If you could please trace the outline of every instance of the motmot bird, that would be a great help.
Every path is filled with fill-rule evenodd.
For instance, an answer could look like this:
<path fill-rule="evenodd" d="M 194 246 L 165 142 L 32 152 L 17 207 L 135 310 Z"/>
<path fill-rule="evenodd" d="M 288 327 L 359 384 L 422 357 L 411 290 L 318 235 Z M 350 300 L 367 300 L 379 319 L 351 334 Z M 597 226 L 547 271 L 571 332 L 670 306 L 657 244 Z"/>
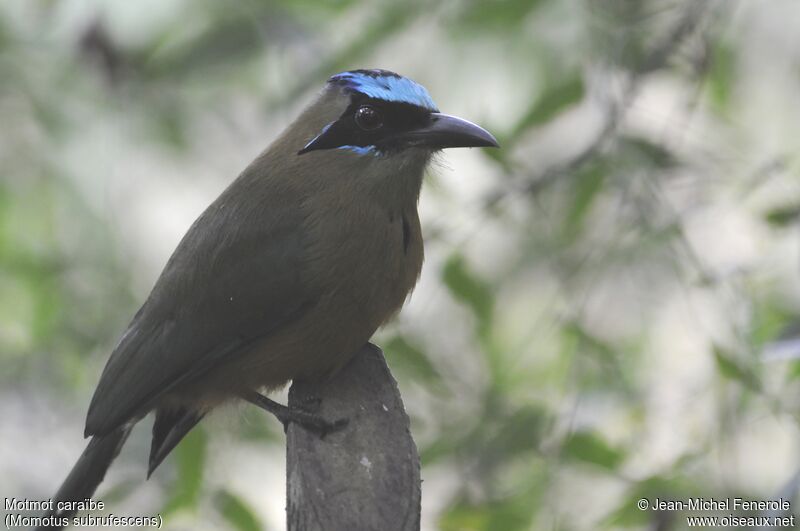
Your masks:
<path fill-rule="evenodd" d="M 294 379 L 315 380 L 341 369 L 383 323 L 397 313 L 419 278 L 423 259 L 423 244 L 417 206 L 425 169 L 435 152 L 450 147 L 498 147 L 496 139 L 482 127 L 440 112 L 425 87 L 387 70 L 352 70 L 331 76 L 318 96 L 282 134 L 253 161 L 197 219 L 180 242 L 148 296 L 111 353 L 89 406 L 84 435 L 92 439 L 56 495 L 58 500 L 81 500 L 92 495 L 135 424 L 150 412 L 155 412 L 148 476 L 208 411 L 231 399 L 243 399 L 272 411 L 284 422 L 295 421 L 322 429 L 331 427 L 323 421 L 298 416 L 262 395 Z"/>

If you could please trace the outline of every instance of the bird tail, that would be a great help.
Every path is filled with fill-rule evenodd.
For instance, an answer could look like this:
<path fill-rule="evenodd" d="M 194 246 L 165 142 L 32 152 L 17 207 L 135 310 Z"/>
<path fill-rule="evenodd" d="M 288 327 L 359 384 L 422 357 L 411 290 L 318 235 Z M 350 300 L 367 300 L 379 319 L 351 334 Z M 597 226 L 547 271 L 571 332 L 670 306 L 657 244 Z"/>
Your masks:
<path fill-rule="evenodd" d="M 195 411 L 184 408 L 175 409 L 159 408 L 156 413 L 152 431 L 152 438 L 147 477 L 148 479 L 164 459 L 203 417 L 205 413 L 200 411 Z"/>
<path fill-rule="evenodd" d="M 37 527 L 35 531 L 61 529 L 67 525 L 76 511 L 56 511 L 57 503 L 61 501 L 81 501 L 87 498 L 91 498 L 96 489 L 102 481 L 113 460 L 117 457 L 131 430 L 132 424 L 118 428 L 105 435 L 97 435 L 93 437 L 54 497 L 53 502 L 53 511 L 46 514 L 42 525 Z"/>

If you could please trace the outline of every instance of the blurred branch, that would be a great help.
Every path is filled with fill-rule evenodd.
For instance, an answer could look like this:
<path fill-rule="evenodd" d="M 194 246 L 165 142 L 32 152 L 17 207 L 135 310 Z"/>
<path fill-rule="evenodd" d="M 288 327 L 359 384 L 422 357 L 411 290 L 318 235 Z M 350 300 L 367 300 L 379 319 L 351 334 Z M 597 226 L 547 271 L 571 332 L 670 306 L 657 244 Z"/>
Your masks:
<path fill-rule="evenodd" d="M 110 84 L 118 82 L 121 70 L 124 65 L 124 58 L 108 32 L 104 23 L 101 18 L 97 17 L 88 25 L 82 34 L 78 43 L 78 50 L 85 59 L 96 65 L 99 70 L 105 75 Z"/>
<path fill-rule="evenodd" d="M 643 78 L 650 74 L 663 68 L 682 43 L 695 32 L 710 11 L 716 7 L 716 2 L 690 2 L 686 4 L 684 12 L 663 39 L 651 49 L 637 69 L 629 73 L 624 83 L 621 96 L 615 100 L 610 100 L 607 105 L 603 123 L 595 137 L 579 152 L 568 160 L 551 166 L 534 174 L 524 182 L 494 191 L 485 199 L 484 208 L 493 209 L 499 201 L 511 194 L 519 193 L 535 195 L 560 177 L 577 171 L 615 140 L 619 126 L 630 104 L 637 95 Z"/>
<path fill-rule="evenodd" d="M 273 106 L 280 108 L 295 101 L 313 87 L 317 86 L 320 80 L 325 79 L 333 73 L 350 68 L 364 68 L 370 65 L 357 65 L 362 58 L 371 54 L 382 44 L 405 29 L 426 11 L 418 6 L 418 2 L 387 3 L 378 13 L 370 23 L 364 25 L 364 29 L 355 35 L 351 41 L 340 49 L 335 50 L 327 57 L 319 62 L 307 74 L 299 76 L 299 80 L 289 90 L 285 90 L 284 97 L 276 99 Z"/>

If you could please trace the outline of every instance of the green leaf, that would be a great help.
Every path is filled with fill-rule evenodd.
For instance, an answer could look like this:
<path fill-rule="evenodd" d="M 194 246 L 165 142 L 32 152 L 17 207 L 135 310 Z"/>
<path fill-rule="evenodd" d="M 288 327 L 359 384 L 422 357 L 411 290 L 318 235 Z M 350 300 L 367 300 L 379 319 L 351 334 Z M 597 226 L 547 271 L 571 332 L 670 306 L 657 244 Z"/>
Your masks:
<path fill-rule="evenodd" d="M 636 155 L 641 159 L 644 159 L 657 168 L 666 169 L 675 167 L 678 163 L 675 154 L 663 145 L 657 144 L 643 137 L 626 135 L 619 139 L 621 148 Z"/>
<path fill-rule="evenodd" d="M 529 13 L 541 4 L 543 0 L 505 0 L 499 1 L 474 0 L 461 4 L 466 6 L 455 21 L 454 28 L 462 31 L 469 30 L 469 32 L 490 30 L 501 31 L 506 34 L 510 31 L 510 27 L 518 27 Z"/>
<path fill-rule="evenodd" d="M 469 270 L 463 256 L 459 254 L 453 254 L 448 260 L 443 268 L 442 277 L 445 284 L 453 296 L 471 309 L 478 321 L 478 332 L 481 337 L 486 338 L 492 321 L 494 301 L 494 297 L 489 284 L 479 278 Z"/>
<path fill-rule="evenodd" d="M 180 151 L 188 147 L 187 129 L 187 118 L 183 110 L 174 102 L 165 101 L 157 103 L 160 110 L 151 123 L 153 130 L 153 138 L 156 138 L 160 144 Z"/>
<path fill-rule="evenodd" d="M 429 443 L 419 448 L 419 454 L 421 463 L 424 468 L 452 455 L 463 449 L 466 443 L 463 434 L 453 432 L 456 430 L 451 429 L 449 430 L 443 430 Z"/>
<path fill-rule="evenodd" d="M 564 322 L 561 328 L 563 351 L 566 358 L 571 358 L 573 354 L 579 355 L 581 360 L 574 370 L 577 385 L 586 391 L 598 390 L 603 393 L 619 393 L 622 400 L 637 400 L 638 395 L 635 384 L 635 378 L 632 372 L 632 364 L 627 362 L 631 351 L 630 345 L 611 342 L 586 329 L 579 321 L 571 319 Z M 608 381 L 612 381 L 616 384 L 610 387 Z"/>
<path fill-rule="evenodd" d="M 797 223 L 800 219 L 800 204 L 793 204 L 789 205 L 785 205 L 772 209 L 765 214 L 765 218 L 767 222 L 774 226 L 782 228 L 792 224 Z"/>
<path fill-rule="evenodd" d="M 491 419 L 480 423 L 467 430 L 463 430 L 457 425 L 444 429 L 440 437 L 420 449 L 420 456 L 424 467 L 447 457 L 468 454 L 478 456 L 486 463 L 495 463 L 506 462 L 516 457 L 538 451 L 542 436 L 551 420 L 551 416 L 546 409 L 537 405 L 525 405 L 509 414 L 504 413 L 496 408 L 490 408 L 482 414 L 484 418 Z"/>
<path fill-rule="evenodd" d="M 506 351 L 492 334 L 492 329 L 494 317 L 494 294 L 489 283 L 480 278 L 469 269 L 463 256 L 455 252 L 445 264 L 442 273 L 443 280 L 448 289 L 455 299 L 464 304 L 472 311 L 476 319 L 474 330 L 476 342 L 480 347 L 488 365 L 488 373 L 490 377 L 491 385 L 502 388 L 508 384 L 511 374 L 505 358 Z"/>
<path fill-rule="evenodd" d="M 723 112 L 728 109 L 731 98 L 731 87 L 735 86 L 734 78 L 736 74 L 736 58 L 733 47 L 723 42 L 718 42 L 715 46 L 712 54 L 709 74 L 707 80 L 708 91 L 711 101 L 716 109 Z"/>
<path fill-rule="evenodd" d="M 279 107 L 284 106 L 329 77 L 333 73 L 349 69 L 363 67 L 364 57 L 369 57 L 373 50 L 379 49 L 383 43 L 387 42 L 395 35 L 407 28 L 418 18 L 422 18 L 424 10 L 419 4 L 417 0 L 412 0 L 405 2 L 389 2 L 384 5 L 367 24 L 362 24 L 345 46 L 332 50 L 330 55 L 317 63 L 310 73 L 301 77 L 300 81 L 286 88 L 285 97 L 275 102 Z"/>
<path fill-rule="evenodd" d="M 421 381 L 427 384 L 435 384 L 441 382 L 441 376 L 429 359 L 426 353 L 418 347 L 407 340 L 404 336 L 396 335 L 383 344 L 383 349 L 391 366 L 399 372 L 407 375 L 413 379 Z"/>
<path fill-rule="evenodd" d="M 209 69 L 227 69 L 244 64 L 267 44 L 266 37 L 259 26 L 253 19 L 253 13 L 245 13 L 235 9 L 230 9 L 216 14 L 201 28 L 182 26 L 180 31 L 166 32 L 161 40 L 155 44 L 154 48 L 143 52 L 142 57 L 136 60 L 142 65 L 144 75 L 153 80 L 163 77 L 176 77 L 186 80 L 189 75 L 208 75 Z M 267 8 L 263 14 L 278 19 L 289 25 L 291 21 L 275 9 Z"/>
<path fill-rule="evenodd" d="M 615 470 L 620 464 L 626 455 L 619 449 L 612 448 L 598 433 L 587 431 L 580 431 L 571 434 L 562 447 L 562 455 L 566 458 L 592 464 L 610 470 Z"/>
<path fill-rule="evenodd" d="M 592 354 L 605 363 L 612 364 L 617 364 L 617 351 L 612 345 L 601 339 L 584 328 L 581 323 L 575 320 L 570 320 L 565 322 L 561 330 L 564 335 L 565 339 L 575 339 L 575 347 Z"/>
<path fill-rule="evenodd" d="M 798 317 L 795 311 L 787 308 L 779 301 L 770 298 L 763 300 L 755 299 L 753 311 L 752 322 L 750 329 L 751 344 L 760 347 L 779 339 L 794 332 L 791 328 L 792 323 L 797 322 Z"/>
<path fill-rule="evenodd" d="M 544 431 L 550 417 L 546 409 L 534 405 L 522 406 L 504 419 L 496 435 L 489 441 L 489 451 L 496 453 L 505 460 L 509 459 L 518 455 L 538 449 Z"/>
<path fill-rule="evenodd" d="M 439 519 L 438 526 L 442 531 L 521 531 L 530 529 L 537 511 L 540 506 L 542 478 L 533 476 L 525 485 L 521 485 L 514 489 L 510 495 L 479 502 L 474 502 L 461 497 L 447 509 Z"/>
<path fill-rule="evenodd" d="M 272 418 L 266 418 L 262 411 L 257 408 L 247 408 L 241 412 L 239 427 L 239 434 L 244 438 L 251 441 L 256 441 L 260 443 L 278 443 L 283 444 L 285 435 L 284 435 L 281 423 Z"/>
<path fill-rule="evenodd" d="M 233 529 L 240 531 L 260 531 L 262 528 L 262 524 L 247 504 L 239 497 L 226 490 L 219 490 L 216 496 L 215 503 L 218 510 Z"/>
<path fill-rule="evenodd" d="M 193 429 L 179 444 L 173 453 L 177 462 L 177 477 L 172 497 L 162 511 L 166 514 L 185 508 L 197 508 L 199 496 L 202 485 L 203 473 L 207 447 L 207 436 L 200 425 Z"/>
<path fill-rule="evenodd" d="M 583 80 L 578 73 L 574 73 L 568 77 L 559 80 L 555 83 L 546 87 L 543 93 L 536 99 L 513 128 L 508 138 L 513 141 L 529 128 L 545 123 L 570 106 L 580 101 L 584 97 L 585 89 Z"/>
<path fill-rule="evenodd" d="M 318 18 L 323 22 L 334 15 L 346 10 L 356 3 L 355 0 L 336 0 L 325 2 L 320 2 L 317 0 L 278 0 L 274 2 L 278 4 L 284 9 L 294 12 L 297 17 L 302 20 L 314 16 Z"/>
<path fill-rule="evenodd" d="M 577 175 L 573 181 L 574 188 L 571 205 L 568 207 L 564 224 L 564 238 L 568 241 L 572 241 L 581 231 L 585 220 L 595 199 L 603 188 L 607 172 L 607 167 L 605 163 L 598 162 L 591 165 Z"/>
<path fill-rule="evenodd" d="M 713 351 L 719 373 L 726 378 L 737 381 L 750 390 L 757 392 L 761 391 L 761 383 L 758 377 L 752 369 L 744 366 L 738 361 L 734 359 L 732 355 L 720 347 L 715 344 Z"/>

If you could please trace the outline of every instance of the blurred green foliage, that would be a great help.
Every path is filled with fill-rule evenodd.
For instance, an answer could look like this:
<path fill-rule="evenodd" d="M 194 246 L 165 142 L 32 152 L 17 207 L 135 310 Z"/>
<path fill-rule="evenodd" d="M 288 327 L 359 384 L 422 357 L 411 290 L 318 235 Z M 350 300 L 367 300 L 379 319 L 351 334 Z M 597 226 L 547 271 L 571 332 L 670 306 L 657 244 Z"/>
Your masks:
<path fill-rule="evenodd" d="M 799 34 L 777 7 L 753 7 L 752 2 L 491 0 L 298 2 L 245 0 L 153 3 L 152 10 L 135 10 L 123 2 L 18 1 L 0 4 L 0 361 L 0 382 L 24 396 L 35 383 L 73 404 L 83 404 L 109 351 L 146 293 L 144 263 L 129 247 L 140 240 L 124 231 L 157 209 L 115 210 L 129 203 L 125 190 L 140 191 L 129 165 L 150 173 L 177 167 L 189 175 L 169 184 L 188 191 L 203 184 L 202 171 L 237 143 L 294 112 L 329 75 L 347 68 L 377 66 L 399 70 L 427 84 L 445 111 L 456 101 L 468 116 L 496 131 L 504 148 L 474 154 L 489 185 L 467 198 L 445 180 L 435 204 L 443 212 L 469 212 L 469 222 L 426 218 L 428 264 L 439 287 L 414 296 L 425 301 L 378 337 L 404 392 L 423 462 L 425 525 L 446 530 L 600 529 L 683 529 L 680 515 L 637 510 L 638 499 L 741 496 L 757 500 L 777 494 L 797 501 L 797 407 L 800 403 L 800 352 L 766 364 L 763 355 L 778 339 L 791 337 L 800 312 L 796 257 L 800 196 L 797 175 L 796 112 L 797 77 L 780 74 L 798 61 L 792 46 L 760 45 L 758 39 Z M 165 466 L 175 470 L 163 510 L 165 516 L 212 513 L 221 526 L 250 531 L 269 525 L 256 499 L 242 497 L 203 473 L 211 459 L 212 430 L 194 429 Z M 241 441 L 283 445 L 283 439 L 258 416 L 246 411 L 240 424 Z M 141 184 L 168 180 L 176 171 L 166 170 Z M 219 175 L 217 189 L 233 176 Z"/>
<path fill-rule="evenodd" d="M 249 507 L 237 496 L 225 490 L 221 490 L 217 495 L 217 505 L 224 518 L 230 523 L 232 528 L 241 531 L 257 531 L 262 529 L 262 525 Z"/>

